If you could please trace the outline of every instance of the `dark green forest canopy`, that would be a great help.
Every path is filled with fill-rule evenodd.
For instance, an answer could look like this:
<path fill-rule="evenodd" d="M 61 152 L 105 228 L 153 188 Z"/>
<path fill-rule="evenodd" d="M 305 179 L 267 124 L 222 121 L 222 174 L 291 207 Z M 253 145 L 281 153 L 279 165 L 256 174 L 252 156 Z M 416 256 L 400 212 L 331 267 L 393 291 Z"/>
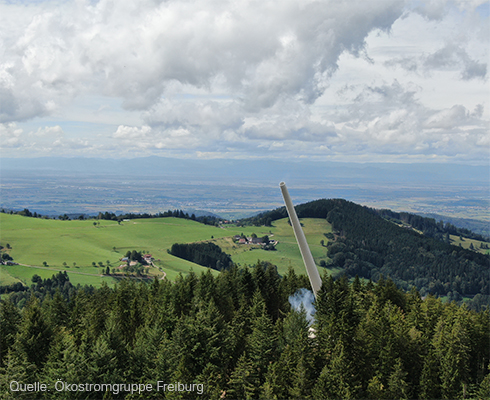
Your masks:
<path fill-rule="evenodd" d="M 381 275 L 388 276 L 400 286 L 408 290 L 410 286 L 414 286 L 423 294 L 447 295 L 457 300 L 464 296 L 472 297 L 476 295 L 483 296 L 487 304 L 490 293 L 489 256 L 448 244 L 436 238 L 437 235 L 453 229 L 451 225 L 441 226 L 434 219 L 390 213 L 390 217 L 397 217 L 409 221 L 426 234 L 421 234 L 411 229 L 403 228 L 381 217 L 386 211 L 379 211 L 341 199 L 322 199 L 295 206 L 299 218 L 324 218 L 331 223 L 335 233 L 335 242 L 330 242 L 328 255 L 332 260 L 332 266 L 340 268 L 350 277 L 358 276 L 377 281 Z M 286 209 L 282 207 L 243 221 L 252 224 L 270 224 L 275 220 L 287 217 Z"/>
<path fill-rule="evenodd" d="M 177 257 L 187 260 L 205 267 L 211 268 L 220 271 L 224 269 L 228 269 L 232 264 L 231 258 L 227 253 L 222 252 L 221 248 L 213 243 L 207 242 L 203 242 L 199 243 L 182 244 L 174 243 L 169 251 L 169 253 Z"/>
<path fill-rule="evenodd" d="M 485 399 L 490 397 L 490 316 L 488 310 L 478 312 L 428 296 L 424 300 L 415 289 L 403 293 L 390 279 L 380 278 L 376 284 L 355 279 L 350 284 L 346 277 L 336 280 L 324 277 L 317 301 L 315 318 L 311 330 L 304 311 L 291 310 L 288 297 L 309 284 L 306 276 L 297 276 L 292 268 L 281 278 L 273 265 L 259 263 L 253 268 L 231 268 L 214 277 L 209 271 L 198 276 L 193 272 L 174 281 L 156 280 L 149 284 L 125 279 L 112 289 L 104 285 L 100 289 L 73 287 L 62 273 L 48 280 L 37 279 L 26 293 L 29 297 L 22 311 L 7 299 L 0 302 L 0 398 L 40 398 L 38 393 L 9 392 L 9 382 L 43 382 L 52 386 L 59 380 L 69 383 L 143 383 L 156 385 L 156 381 L 204 384 L 204 394 L 154 392 L 141 398 L 245 399 L 249 398 L 292 399 L 349 398 L 355 399 L 458 398 Z M 61 394 L 53 391 L 44 393 L 42 398 L 99 399 L 103 398 L 136 399 L 127 393 L 73 392 Z"/>

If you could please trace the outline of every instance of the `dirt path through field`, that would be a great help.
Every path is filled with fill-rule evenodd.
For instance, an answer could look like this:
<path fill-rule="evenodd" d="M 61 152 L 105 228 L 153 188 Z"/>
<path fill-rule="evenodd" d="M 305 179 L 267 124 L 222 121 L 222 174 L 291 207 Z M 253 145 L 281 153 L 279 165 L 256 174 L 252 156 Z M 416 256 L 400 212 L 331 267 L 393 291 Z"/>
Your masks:
<path fill-rule="evenodd" d="M 161 268 L 156 266 L 153 262 L 154 261 L 150 261 L 151 266 L 157 269 L 164 274 L 163 275 L 163 276 L 159 279 L 164 280 L 166 276 L 166 272 L 161 269 Z"/>

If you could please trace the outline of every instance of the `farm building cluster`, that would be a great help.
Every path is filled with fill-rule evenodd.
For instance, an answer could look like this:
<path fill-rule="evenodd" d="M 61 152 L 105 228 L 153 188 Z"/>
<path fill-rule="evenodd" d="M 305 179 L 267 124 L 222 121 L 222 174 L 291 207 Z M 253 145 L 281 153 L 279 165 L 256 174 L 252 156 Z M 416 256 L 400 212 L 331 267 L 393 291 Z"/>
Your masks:
<path fill-rule="evenodd" d="M 151 254 L 145 254 L 140 257 L 131 257 L 127 256 L 120 259 L 120 260 L 128 265 L 133 266 L 138 264 L 139 263 L 149 265 L 151 265 L 154 260 L 154 259 Z M 122 265 L 119 267 L 123 267 L 126 265 Z"/>
<path fill-rule="evenodd" d="M 259 245 L 263 246 L 270 245 L 275 246 L 277 243 L 277 241 L 269 239 L 267 235 L 262 237 L 258 237 L 255 235 L 249 236 L 251 237 L 246 237 L 243 235 L 236 235 L 233 237 L 233 241 L 238 244 L 243 245 Z"/>

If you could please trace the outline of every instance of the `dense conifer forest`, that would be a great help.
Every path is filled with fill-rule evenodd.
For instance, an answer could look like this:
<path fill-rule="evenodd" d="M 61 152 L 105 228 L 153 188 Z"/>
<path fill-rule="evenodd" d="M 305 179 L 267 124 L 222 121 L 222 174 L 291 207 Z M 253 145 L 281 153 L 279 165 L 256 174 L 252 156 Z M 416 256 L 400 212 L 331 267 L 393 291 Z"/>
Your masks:
<path fill-rule="evenodd" d="M 296 275 L 292 268 L 284 277 L 278 276 L 275 266 L 259 263 L 254 267 L 229 269 L 214 277 L 209 271 L 199 276 L 191 273 L 172 282 L 165 279 L 147 283 L 123 280 L 113 288 L 73 287 L 64 274 L 59 274 L 48 281 L 36 279 L 30 289 L 21 293 L 28 295 L 21 310 L 9 298 L 0 303 L 0 398 L 49 399 L 161 399 L 165 398 L 240 399 L 356 399 L 437 399 L 486 399 L 490 397 L 490 322 L 488 310 L 476 312 L 454 303 L 444 303 L 430 295 L 423 300 L 415 288 L 403 293 L 391 280 L 380 277 L 377 283 L 355 279 L 350 284 L 346 277 L 335 280 L 325 277 L 316 304 L 316 312 L 311 328 L 305 310 L 292 310 L 288 298 L 302 288 L 309 287 L 307 277 Z M 76 384 L 152 384 L 153 390 L 142 393 L 80 390 L 53 390 L 58 381 L 58 388 Z M 202 385 L 203 392 L 156 391 L 158 382 Z M 42 382 L 52 389 L 42 393 L 9 390 L 12 381 L 25 383 Z"/>
<path fill-rule="evenodd" d="M 198 243 L 182 244 L 174 243 L 169 251 L 169 253 L 177 257 L 182 258 L 197 264 L 220 271 L 228 268 L 233 264 L 230 256 L 222 251 L 221 248 L 213 243 L 207 242 Z"/>
<path fill-rule="evenodd" d="M 340 268 L 350 277 L 358 276 L 376 281 L 383 275 L 388 276 L 399 286 L 407 290 L 412 286 L 416 287 L 422 295 L 431 294 L 450 297 L 455 300 L 461 300 L 462 296 L 474 297 L 472 305 L 478 309 L 482 304 L 490 305 L 490 278 L 489 273 L 490 261 L 489 256 L 449 244 L 437 239 L 438 235 L 447 232 L 453 233 L 453 226 L 437 224 L 434 219 L 370 209 L 342 199 L 323 199 L 295 206 L 299 218 L 326 218 L 332 225 L 335 234 L 327 244 L 328 254 L 332 261 L 331 266 Z M 252 224 L 270 224 L 275 220 L 287 217 L 287 211 L 283 207 L 243 221 Z M 421 234 L 414 230 L 401 227 L 381 217 L 381 215 L 407 221 L 429 235 Z"/>

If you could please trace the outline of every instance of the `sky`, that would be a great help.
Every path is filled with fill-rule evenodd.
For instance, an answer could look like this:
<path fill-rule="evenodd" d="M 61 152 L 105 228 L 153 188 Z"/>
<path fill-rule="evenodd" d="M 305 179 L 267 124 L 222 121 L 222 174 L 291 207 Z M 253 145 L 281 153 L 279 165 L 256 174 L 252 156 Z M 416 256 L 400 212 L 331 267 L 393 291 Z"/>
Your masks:
<path fill-rule="evenodd" d="M 53 156 L 80 157 L 132 158 L 152 155 L 183 158 L 298 159 L 358 162 L 462 163 L 488 166 L 490 145 L 490 93 L 488 65 L 490 58 L 490 3 L 478 0 L 433 1 L 371 0 L 326 1 L 304 0 L 118 0 L 26 1 L 0 0 L 0 156 L 21 158 Z"/>

